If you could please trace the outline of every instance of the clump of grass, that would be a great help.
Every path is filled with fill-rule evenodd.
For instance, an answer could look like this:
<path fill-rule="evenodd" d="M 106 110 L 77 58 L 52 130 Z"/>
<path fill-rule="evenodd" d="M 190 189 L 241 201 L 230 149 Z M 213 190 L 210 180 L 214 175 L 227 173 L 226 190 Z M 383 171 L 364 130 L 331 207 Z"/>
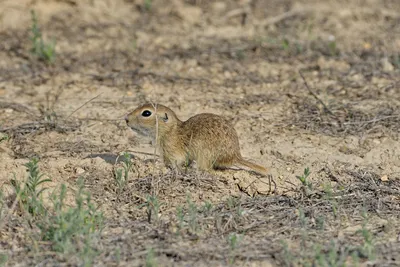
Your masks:
<path fill-rule="evenodd" d="M 4 212 L 4 208 L 6 207 L 6 203 L 4 199 L 4 193 L 2 188 L 0 188 L 0 220 L 1 220 L 3 212 Z"/>
<path fill-rule="evenodd" d="M 6 266 L 7 260 L 8 262 L 8 255 L 4 254 L 5 253 L 0 253 L 0 266 Z"/>
<path fill-rule="evenodd" d="M 299 179 L 303 186 L 311 187 L 310 188 L 310 189 L 312 188 L 312 184 L 308 181 L 308 178 L 311 173 L 308 166 L 304 170 L 303 175 L 299 176 L 296 177 Z"/>
<path fill-rule="evenodd" d="M 190 229 L 192 233 L 197 233 L 200 229 L 200 227 L 198 215 L 198 208 L 196 204 L 191 200 L 190 196 L 187 196 L 188 212 L 188 221 L 189 229 Z"/>
<path fill-rule="evenodd" d="M 125 152 L 123 155 L 123 168 L 118 168 L 115 172 L 115 176 L 114 174 L 115 180 L 120 194 L 126 185 L 129 177 L 129 172 L 132 168 L 131 156 L 130 154 Z"/>
<path fill-rule="evenodd" d="M 392 62 L 394 66 L 398 69 L 400 69 L 400 54 L 397 54 L 393 56 Z"/>
<path fill-rule="evenodd" d="M 204 217 L 211 216 L 213 209 L 213 205 L 208 200 L 201 206 L 196 205 L 196 204 L 188 194 L 186 201 L 186 205 L 177 207 L 176 216 L 179 230 L 186 229 L 191 233 L 194 234 L 200 233 L 204 229 L 202 223 L 202 218 L 200 214 L 203 213 Z"/>
<path fill-rule="evenodd" d="M 148 267 L 156 267 L 157 265 L 157 263 L 155 257 L 154 249 L 152 248 L 150 248 L 147 253 L 146 258 L 145 266 Z"/>
<path fill-rule="evenodd" d="M 228 259 L 229 265 L 233 265 L 235 260 L 235 251 L 237 248 L 239 244 L 242 239 L 242 235 L 240 235 L 236 233 L 230 233 L 228 237 L 229 253 L 229 257 Z"/>
<path fill-rule="evenodd" d="M 152 7 L 152 0 L 144 0 L 144 6 L 146 10 L 146 11 L 150 11 Z"/>
<path fill-rule="evenodd" d="M 325 194 L 324 198 L 328 200 L 331 205 L 333 214 L 336 219 L 338 215 L 338 211 L 339 205 L 337 201 L 334 197 L 334 193 L 331 185 L 329 184 L 328 184 L 324 186 L 324 190 Z"/>
<path fill-rule="evenodd" d="M 51 42 L 44 42 L 41 30 L 40 30 L 36 13 L 34 10 L 31 10 L 32 24 L 31 31 L 32 35 L 31 39 L 32 43 L 32 47 L 31 51 L 37 58 L 46 62 L 47 63 L 53 63 L 56 55 L 55 46 L 56 43 L 54 38 Z"/>
<path fill-rule="evenodd" d="M 308 179 L 311 173 L 309 167 L 306 167 L 304 170 L 303 175 L 295 177 L 301 182 L 303 190 L 306 195 L 309 195 L 313 188 L 312 184 Z"/>
<path fill-rule="evenodd" d="M 244 210 L 242 208 L 240 199 L 235 197 L 230 196 L 227 200 L 227 205 L 230 210 L 235 210 L 236 215 L 240 218 L 241 217 L 244 215 Z"/>
<path fill-rule="evenodd" d="M 246 54 L 244 49 L 238 49 L 233 53 L 233 57 L 238 60 L 241 61 L 245 59 L 246 58 Z"/>
<path fill-rule="evenodd" d="M 320 245 L 314 245 L 314 250 L 315 252 L 313 261 L 316 266 L 336 266 L 340 267 L 342 266 L 346 266 L 345 262 L 349 255 L 349 251 L 347 247 L 344 249 L 340 250 L 338 245 L 337 242 L 336 242 L 332 240 L 327 250 L 328 251 L 322 251 L 320 247 Z"/>
<path fill-rule="evenodd" d="M 285 38 L 284 38 L 281 43 L 282 47 L 283 50 L 288 51 L 290 49 L 290 45 L 288 40 Z"/>
<path fill-rule="evenodd" d="M 183 229 L 183 228 L 185 224 L 185 214 L 182 206 L 178 206 L 176 211 L 176 215 L 178 223 L 179 230 Z"/>
<path fill-rule="evenodd" d="M 157 223 L 159 222 L 160 214 L 159 215 L 160 208 L 162 205 L 162 203 L 160 203 L 158 197 L 155 195 L 149 195 L 146 197 L 146 201 L 145 203 L 141 205 L 141 207 L 145 206 L 146 208 L 147 219 L 149 223 L 153 223 L 151 222 Z"/>
<path fill-rule="evenodd" d="M 5 141 L 9 140 L 9 136 L 7 134 L 3 134 L 5 135 L 0 136 L 0 143 L 4 141 Z"/>
<path fill-rule="evenodd" d="M 31 238 L 33 247 L 37 252 L 48 251 L 47 243 L 50 245 L 50 250 L 64 256 L 69 255 L 77 255 L 80 260 L 82 266 L 90 266 L 97 253 L 93 248 L 95 239 L 101 232 L 103 224 L 103 215 L 96 207 L 91 200 L 90 194 L 83 190 L 84 187 L 82 179 L 77 180 L 79 187 L 75 197 L 75 206 L 71 207 L 65 203 L 67 192 L 66 185 L 61 185 L 60 193 L 53 192 L 50 197 L 51 205 L 45 205 L 42 193 L 48 188 L 42 187 L 45 183 L 52 180 L 46 177 L 40 170 L 38 165 L 39 159 L 33 158 L 25 165 L 27 169 L 27 177 L 25 182 L 19 182 L 15 177 L 10 181 L 16 193 L 16 200 L 17 200 L 24 219 L 28 220 L 28 224 L 32 227 L 37 227 L 38 231 L 34 231 L 28 234 Z M 0 206 L 3 206 L 2 200 Z M 28 213 L 30 216 L 24 216 Z M 40 245 L 45 243 L 44 247 Z"/>
<path fill-rule="evenodd" d="M 329 36 L 328 45 L 328 49 L 331 56 L 337 56 L 339 55 L 339 51 L 337 47 L 337 45 L 336 38 L 333 36 Z"/>
<path fill-rule="evenodd" d="M 362 228 L 356 232 L 361 233 L 362 237 L 363 235 L 364 240 L 363 244 L 360 246 L 359 251 L 360 251 L 362 256 L 367 258 L 372 261 L 373 259 L 374 261 L 376 257 L 375 248 L 375 244 L 373 235 L 370 230 L 369 231 L 367 227 L 368 219 L 368 215 L 364 210 L 362 214 L 363 217 L 363 221 Z"/>
<path fill-rule="evenodd" d="M 22 183 L 16 179 L 15 174 L 13 179 L 11 179 L 11 184 L 15 190 L 16 196 L 19 202 L 19 206 L 21 210 L 29 212 L 32 216 L 41 215 L 45 210 L 41 197 L 43 191 L 47 189 L 41 185 L 52 180 L 49 178 L 45 178 L 45 175 L 40 172 L 38 165 L 39 160 L 36 158 L 32 158 L 26 165 L 28 175 L 26 181 Z"/>
<path fill-rule="evenodd" d="M 83 266 L 90 266 L 94 258 L 97 254 L 96 250 L 93 248 L 95 243 L 103 228 L 103 214 L 95 205 L 92 201 L 89 193 L 83 190 L 84 186 L 82 179 L 78 179 L 78 190 L 75 196 L 75 206 L 69 208 L 65 202 L 67 190 L 66 186 L 62 184 L 59 194 L 53 193 L 51 197 L 52 206 L 52 210 L 46 213 L 46 215 L 35 223 L 40 230 L 40 240 L 50 242 L 52 251 L 64 254 L 78 254 Z"/>
<path fill-rule="evenodd" d="M 202 210 L 206 216 L 212 215 L 211 214 L 211 213 L 213 209 L 213 204 L 211 203 L 212 202 L 206 201 L 203 206 Z"/>

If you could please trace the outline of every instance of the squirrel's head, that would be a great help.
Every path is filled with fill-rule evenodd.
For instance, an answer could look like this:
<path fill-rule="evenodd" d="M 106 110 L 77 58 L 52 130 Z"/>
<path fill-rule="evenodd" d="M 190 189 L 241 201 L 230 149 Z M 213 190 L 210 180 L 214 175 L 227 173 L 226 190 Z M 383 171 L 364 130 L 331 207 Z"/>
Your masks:
<path fill-rule="evenodd" d="M 142 135 L 155 138 L 157 132 L 159 136 L 162 136 L 168 132 L 172 128 L 177 125 L 180 121 L 172 110 L 165 106 L 158 104 L 153 104 L 149 103 L 141 106 L 137 108 L 130 113 L 126 115 L 125 120 L 129 128 Z"/>

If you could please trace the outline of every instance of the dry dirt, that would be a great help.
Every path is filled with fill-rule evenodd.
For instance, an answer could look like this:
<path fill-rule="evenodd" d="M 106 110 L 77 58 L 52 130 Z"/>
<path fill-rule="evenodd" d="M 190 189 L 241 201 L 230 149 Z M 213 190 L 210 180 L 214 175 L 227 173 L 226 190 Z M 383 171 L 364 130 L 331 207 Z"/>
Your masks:
<path fill-rule="evenodd" d="M 84 178 L 86 188 L 105 214 L 105 227 L 97 246 L 96 266 L 140 266 L 145 264 L 149 249 L 154 249 L 155 260 L 159 266 L 269 266 L 323 265 L 317 256 L 335 254 L 341 263 L 349 262 L 356 252 L 361 265 L 391 266 L 400 265 L 400 137 L 400 2 L 396 0 L 311 0 L 237 0 L 217 1 L 195 0 L 154 1 L 116 0 L 91 1 L 87 0 L 9 0 L 0 3 L 0 132 L 9 139 L 0 143 L 0 184 L 7 196 L 13 193 L 9 182 L 14 173 L 19 180 L 27 177 L 24 164 L 34 157 L 40 158 L 40 170 L 53 179 L 46 187 L 57 188 L 62 182 L 73 188 L 79 176 Z M 127 128 L 123 118 L 126 113 L 148 100 L 170 106 L 182 120 L 202 112 L 210 112 L 226 116 L 231 120 L 239 134 L 243 156 L 269 168 L 277 189 L 270 190 L 268 180 L 246 171 L 234 169 L 205 174 L 192 169 L 178 175 L 163 167 L 161 160 L 153 155 L 154 147 Z M 41 264 L 45 266 L 76 265 L 70 258 L 43 254 L 36 256 L 30 253 L 15 223 L 8 222 L 0 234 L 0 249 L 9 256 L 7 266 Z M 56 57 L 52 65 L 40 60 L 31 53 L 31 9 L 36 11 L 45 40 L 56 39 Z M 191 200 L 200 207 L 209 201 L 213 207 L 210 212 L 198 211 L 199 230 L 185 229 L 177 232 L 177 207 L 186 207 Z M 119 194 L 114 179 L 117 159 L 123 152 L 131 153 L 134 166 L 127 187 Z M 162 203 L 159 222 L 149 224 L 143 202 L 148 194 L 154 194 Z M 366 228 L 372 236 L 375 258 L 361 253 L 359 248 L 369 242 L 359 232 Z M 313 191 L 307 193 L 298 178 L 308 166 Z M 227 240 L 232 233 L 240 234 L 240 240 L 232 247 Z"/>

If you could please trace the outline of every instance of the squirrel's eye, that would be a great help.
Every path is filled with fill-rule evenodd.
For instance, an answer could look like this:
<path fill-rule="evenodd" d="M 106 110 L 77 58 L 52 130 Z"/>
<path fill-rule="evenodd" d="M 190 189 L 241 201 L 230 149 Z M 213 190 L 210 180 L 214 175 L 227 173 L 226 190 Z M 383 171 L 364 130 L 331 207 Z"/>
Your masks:
<path fill-rule="evenodd" d="M 151 116 L 152 112 L 151 114 L 151 111 L 147 110 L 144 110 L 141 115 L 144 117 L 148 117 Z"/>

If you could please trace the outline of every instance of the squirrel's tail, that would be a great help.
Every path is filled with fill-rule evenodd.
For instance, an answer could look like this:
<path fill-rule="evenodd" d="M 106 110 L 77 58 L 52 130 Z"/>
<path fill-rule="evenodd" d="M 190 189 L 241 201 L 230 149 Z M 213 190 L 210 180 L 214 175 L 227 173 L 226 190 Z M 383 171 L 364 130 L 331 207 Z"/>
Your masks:
<path fill-rule="evenodd" d="M 246 167 L 262 175 L 268 176 L 268 169 L 264 167 L 246 160 L 241 157 L 237 159 L 236 164 L 242 166 Z"/>

